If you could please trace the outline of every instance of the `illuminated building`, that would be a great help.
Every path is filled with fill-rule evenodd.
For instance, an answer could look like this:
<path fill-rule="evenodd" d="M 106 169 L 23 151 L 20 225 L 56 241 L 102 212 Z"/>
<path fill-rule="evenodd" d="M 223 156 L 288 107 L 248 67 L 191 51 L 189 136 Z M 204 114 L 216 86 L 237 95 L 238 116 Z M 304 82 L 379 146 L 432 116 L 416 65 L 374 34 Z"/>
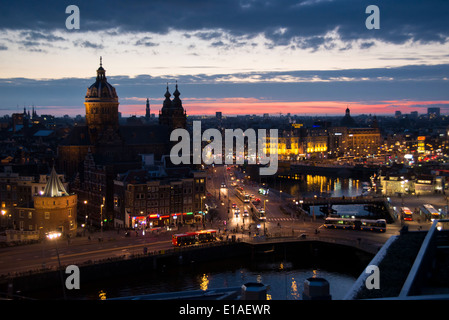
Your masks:
<path fill-rule="evenodd" d="M 122 222 L 124 227 L 141 228 L 148 228 L 170 225 L 194 223 L 196 218 L 201 217 L 205 207 L 206 185 L 206 172 L 193 171 L 186 167 L 178 168 L 170 168 L 153 164 L 141 169 L 129 171 L 118 175 L 114 182 L 114 203 L 115 217 Z"/>
<path fill-rule="evenodd" d="M 378 153 L 381 142 L 381 136 L 378 128 L 349 128 L 346 133 L 346 154 L 356 156 L 362 156 L 373 155 Z"/>
<path fill-rule="evenodd" d="M 299 158 L 304 156 L 304 152 L 303 145 L 299 137 L 278 137 L 278 154 L 279 160 L 299 160 Z"/>
<path fill-rule="evenodd" d="M 417 139 L 417 152 L 420 153 L 425 153 L 426 147 L 426 137 L 424 136 L 418 136 Z"/>
<path fill-rule="evenodd" d="M 74 236 L 77 229 L 77 195 L 73 193 L 68 193 L 54 168 L 53 168 L 47 182 L 44 191 L 34 195 L 32 206 L 28 207 L 24 206 L 19 206 L 15 208 L 14 215 L 14 229 L 25 231 L 38 231 L 40 239 L 46 236 L 44 235 L 49 232 L 58 231 L 66 235 Z"/>

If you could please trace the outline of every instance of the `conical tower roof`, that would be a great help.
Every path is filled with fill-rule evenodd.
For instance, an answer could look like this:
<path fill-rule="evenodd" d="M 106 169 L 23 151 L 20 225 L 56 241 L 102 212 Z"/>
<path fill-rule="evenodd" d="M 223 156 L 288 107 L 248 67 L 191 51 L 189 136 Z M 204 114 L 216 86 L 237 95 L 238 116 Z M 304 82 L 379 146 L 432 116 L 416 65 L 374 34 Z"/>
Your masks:
<path fill-rule="evenodd" d="M 56 172 L 54 167 L 53 167 L 49 178 L 46 185 L 43 193 L 42 196 L 47 197 L 54 197 L 67 196 L 69 195 L 63 185 Z"/>

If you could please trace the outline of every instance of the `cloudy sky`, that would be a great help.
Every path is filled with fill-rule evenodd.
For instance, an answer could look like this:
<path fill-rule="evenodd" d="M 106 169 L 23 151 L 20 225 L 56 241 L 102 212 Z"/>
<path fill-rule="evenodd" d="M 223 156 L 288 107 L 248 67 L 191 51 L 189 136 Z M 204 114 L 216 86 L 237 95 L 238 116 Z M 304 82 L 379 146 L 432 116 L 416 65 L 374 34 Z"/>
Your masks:
<path fill-rule="evenodd" d="M 109 82 L 117 88 L 122 115 L 144 115 L 145 100 L 149 97 L 153 113 L 161 108 L 167 82 L 172 93 L 177 80 L 187 114 L 214 114 L 217 110 L 227 114 L 293 113 L 301 115 L 342 114 L 348 105 L 353 114 L 392 114 L 396 111 L 425 113 L 429 106 L 440 106 L 443 113 L 449 113 L 449 0 L 383 0 L 191 0 L 105 1 L 55 0 L 49 1 L 0 1 L 0 115 L 9 114 L 34 105 L 40 114 L 71 115 L 84 114 L 84 97 L 87 87 L 93 83 L 101 55 Z M 80 9 L 80 29 L 66 29 L 66 8 L 74 4 Z M 380 29 L 366 29 L 365 21 L 370 15 L 365 12 L 368 5 L 378 5 L 380 12 Z"/>

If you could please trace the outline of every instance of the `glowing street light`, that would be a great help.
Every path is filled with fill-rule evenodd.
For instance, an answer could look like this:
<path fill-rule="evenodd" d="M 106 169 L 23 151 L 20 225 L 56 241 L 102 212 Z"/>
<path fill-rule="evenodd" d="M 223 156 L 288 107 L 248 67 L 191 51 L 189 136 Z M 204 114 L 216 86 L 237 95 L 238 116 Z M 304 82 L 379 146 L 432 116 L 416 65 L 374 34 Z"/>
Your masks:
<path fill-rule="evenodd" d="M 47 238 L 51 240 L 60 238 L 62 234 L 59 232 L 50 232 L 48 233 L 47 234 Z"/>
<path fill-rule="evenodd" d="M 100 220 L 101 230 L 101 240 L 103 237 L 103 217 L 102 219 L 103 214 L 103 210 L 104 204 L 101 204 Z"/>
<path fill-rule="evenodd" d="M 63 292 L 64 300 L 66 300 L 65 286 L 63 278 L 61 265 L 59 253 L 57 244 L 57 240 L 62 236 L 62 233 L 57 231 L 53 231 L 46 234 L 46 235 L 49 240 L 54 240 L 55 242 L 56 251 L 57 255 L 58 262 L 60 274 L 62 288 Z"/>

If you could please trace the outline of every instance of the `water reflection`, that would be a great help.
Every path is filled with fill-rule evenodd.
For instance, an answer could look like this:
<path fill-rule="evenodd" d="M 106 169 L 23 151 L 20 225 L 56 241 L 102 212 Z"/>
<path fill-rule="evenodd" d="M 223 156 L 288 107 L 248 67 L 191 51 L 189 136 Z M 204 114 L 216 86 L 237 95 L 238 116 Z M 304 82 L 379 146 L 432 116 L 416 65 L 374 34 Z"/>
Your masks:
<path fill-rule="evenodd" d="M 298 286 L 294 277 L 292 277 L 291 286 L 291 295 L 294 300 L 299 300 L 300 298 L 299 292 L 298 290 Z"/>
<path fill-rule="evenodd" d="M 204 274 L 203 275 L 200 280 L 200 289 L 204 291 L 208 290 L 209 283 L 208 276 L 209 275 Z"/>
<path fill-rule="evenodd" d="M 364 180 L 349 178 L 334 177 L 318 175 L 299 175 L 294 179 L 277 179 L 269 184 L 272 188 L 282 190 L 295 197 L 310 197 L 315 195 L 320 196 L 330 196 L 334 197 L 349 196 L 356 196 L 361 194 L 363 190 L 362 182 L 364 182 Z"/>
<path fill-rule="evenodd" d="M 278 269 L 269 271 L 254 271 L 247 269 L 241 269 L 236 272 L 225 272 L 204 274 L 198 285 L 203 289 L 204 281 L 207 277 L 208 289 L 226 287 L 239 286 L 247 282 L 253 282 L 262 283 L 268 286 L 267 297 L 268 300 L 302 300 L 302 295 L 304 288 L 304 283 L 306 279 L 313 277 L 324 277 L 330 284 L 330 292 L 332 299 L 337 300 L 342 299 L 353 284 L 355 280 L 353 276 L 329 271 L 313 269 L 289 269 L 284 267 L 281 262 Z"/>

